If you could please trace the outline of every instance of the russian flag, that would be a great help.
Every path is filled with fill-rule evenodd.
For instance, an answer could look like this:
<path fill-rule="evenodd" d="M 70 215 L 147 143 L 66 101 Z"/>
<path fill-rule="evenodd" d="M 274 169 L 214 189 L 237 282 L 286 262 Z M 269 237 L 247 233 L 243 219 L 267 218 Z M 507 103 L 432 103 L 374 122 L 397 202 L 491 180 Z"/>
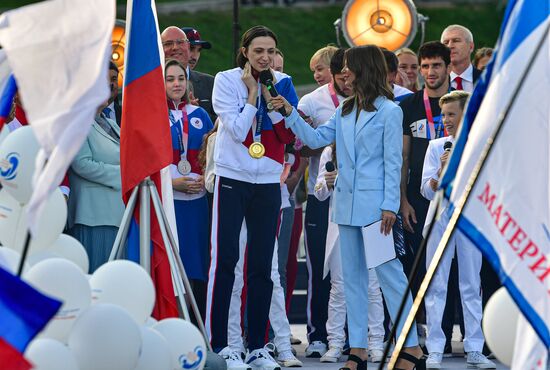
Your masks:
<path fill-rule="evenodd" d="M 23 358 L 22 354 L 31 340 L 38 334 L 61 307 L 63 303 L 44 295 L 17 277 L 0 267 L 0 363 L 4 369 L 25 370 L 33 367 Z"/>
<path fill-rule="evenodd" d="M 16 82 L 8 62 L 5 52 L 2 50 L 0 50 L 0 129 L 2 128 L 7 119 L 10 114 L 12 106 L 13 100 L 17 91 L 17 87 Z"/>
<path fill-rule="evenodd" d="M 125 62 L 125 73 L 123 95 L 121 134 L 121 163 L 122 191 L 125 202 L 127 202 L 133 190 L 144 178 L 151 177 L 165 202 L 174 202 L 166 197 L 161 179 L 161 171 L 172 162 L 171 142 L 164 80 L 161 45 L 154 0 L 128 0 L 126 29 L 127 43 Z M 168 258 L 154 210 L 151 204 L 151 239 L 152 243 L 151 264 L 151 274 L 156 287 L 156 304 L 152 315 L 159 320 L 168 317 L 177 317 L 178 313 Z M 139 235 L 137 228 L 139 217 L 139 205 L 134 212 L 133 227 L 130 231 L 128 241 L 129 256 L 135 258 L 135 251 L 139 250 Z"/>
<path fill-rule="evenodd" d="M 546 369 L 546 360 L 550 346 L 550 268 L 548 262 L 550 247 L 550 113 L 547 102 L 550 98 L 550 3 L 546 0 L 512 0 L 508 2 L 499 38 L 492 59 L 477 84 L 468 104 L 459 134 L 441 184 L 452 210 L 465 201 L 457 222 L 457 228 L 475 244 L 490 263 L 521 312 L 518 325 L 512 369 Z"/>

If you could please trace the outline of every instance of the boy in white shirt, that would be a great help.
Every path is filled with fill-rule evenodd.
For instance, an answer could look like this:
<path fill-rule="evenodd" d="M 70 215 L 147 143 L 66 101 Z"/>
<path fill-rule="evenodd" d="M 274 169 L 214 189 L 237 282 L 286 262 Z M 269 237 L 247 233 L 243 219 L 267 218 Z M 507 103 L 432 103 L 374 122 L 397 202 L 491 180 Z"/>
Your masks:
<path fill-rule="evenodd" d="M 458 261 L 459 275 L 459 287 L 464 316 L 465 329 L 464 350 L 467 354 L 467 361 L 468 367 L 481 369 L 495 369 L 496 365 L 482 354 L 484 339 L 481 327 L 482 311 L 482 304 L 480 292 L 480 272 L 482 261 L 481 253 L 468 239 L 457 231 L 450 241 L 445 251 L 425 297 L 425 301 L 427 320 L 427 335 L 426 344 L 429 354 L 426 364 L 426 369 L 440 369 L 446 339 L 441 325 L 445 303 L 450 266 L 456 249 Z M 426 154 L 423 167 L 421 187 L 421 193 L 427 200 L 433 200 L 439 185 L 439 177 L 450 156 L 452 146 L 455 140 L 455 135 L 460 125 L 465 104 L 470 94 L 463 91 L 454 91 L 441 97 L 439 103 L 444 126 L 448 136 L 430 141 Z M 426 221 L 427 226 L 434 220 L 435 224 L 427 243 L 426 260 L 429 265 L 449 220 L 449 216 L 446 207 L 448 202 L 444 201 L 440 219 L 436 220 L 432 211 L 436 207 L 433 201 L 430 207 Z"/>

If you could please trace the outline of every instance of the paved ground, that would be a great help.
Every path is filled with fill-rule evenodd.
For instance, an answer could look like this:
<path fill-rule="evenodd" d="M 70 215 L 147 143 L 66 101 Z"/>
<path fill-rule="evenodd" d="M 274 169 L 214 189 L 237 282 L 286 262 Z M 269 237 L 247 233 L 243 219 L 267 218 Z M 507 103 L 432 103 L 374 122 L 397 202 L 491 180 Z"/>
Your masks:
<path fill-rule="evenodd" d="M 318 359 L 313 359 L 305 358 L 306 329 L 305 325 L 291 325 L 292 329 L 293 335 L 301 339 L 303 344 L 294 346 L 298 353 L 298 358 L 305 363 L 303 369 L 315 369 L 338 370 L 344 363 L 330 364 L 326 364 L 320 363 Z M 443 369 L 466 369 L 467 367 L 462 350 L 462 342 L 453 342 L 453 351 L 456 357 L 450 358 L 444 358 L 442 366 Z M 495 360 L 493 360 L 497 365 L 497 370 L 508 370 L 509 368 L 499 363 Z M 369 364 L 368 369 L 371 370 L 378 369 L 379 364 Z"/>

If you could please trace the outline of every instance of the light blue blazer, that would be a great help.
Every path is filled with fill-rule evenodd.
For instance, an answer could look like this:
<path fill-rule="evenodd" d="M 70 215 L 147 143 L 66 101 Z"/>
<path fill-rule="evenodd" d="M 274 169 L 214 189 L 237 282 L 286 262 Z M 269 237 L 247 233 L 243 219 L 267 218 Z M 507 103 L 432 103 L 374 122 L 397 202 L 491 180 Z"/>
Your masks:
<path fill-rule="evenodd" d="M 120 144 L 104 131 L 98 124 L 94 122 L 85 142 L 71 164 L 69 172 L 69 183 L 71 190 L 68 203 L 69 213 L 69 228 L 76 223 L 88 226 L 119 226 L 125 207 L 122 200 L 121 189 L 120 156 Z M 120 129 L 114 122 L 108 119 L 109 124 L 120 136 Z"/>
<path fill-rule="evenodd" d="M 336 224 L 355 226 L 365 226 L 381 219 L 382 209 L 397 213 L 400 205 L 400 178 L 402 162 L 402 110 L 398 105 L 384 97 L 378 97 L 375 102 L 376 111 L 370 112 L 362 110 L 356 123 L 356 108 L 348 115 L 342 117 L 342 103 L 330 120 L 314 129 L 301 118 L 295 109 L 285 120 L 287 126 L 309 147 L 318 148 L 336 142 L 336 156 L 338 164 L 338 174 L 333 195 L 332 220 Z"/>

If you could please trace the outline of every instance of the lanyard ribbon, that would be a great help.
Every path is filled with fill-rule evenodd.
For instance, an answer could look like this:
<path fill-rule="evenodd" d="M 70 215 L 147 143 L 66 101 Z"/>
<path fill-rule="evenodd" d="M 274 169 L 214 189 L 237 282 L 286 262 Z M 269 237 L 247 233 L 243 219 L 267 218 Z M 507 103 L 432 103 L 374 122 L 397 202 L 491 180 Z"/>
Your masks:
<path fill-rule="evenodd" d="M 442 122 L 439 123 L 440 128 L 436 130 L 435 124 L 429 99 L 426 87 L 423 92 L 423 101 L 426 115 L 427 123 L 427 139 L 435 139 L 441 136 L 441 130 L 442 132 L 441 126 L 443 126 Z M 444 137 L 448 135 L 445 129 L 443 127 Z"/>
<path fill-rule="evenodd" d="M 329 83 L 328 89 L 333 103 L 336 109 L 338 107 L 340 103 L 337 97 L 337 95 L 335 91 L 333 83 Z"/>
<path fill-rule="evenodd" d="M 261 87 L 261 83 L 259 81 L 258 83 L 258 88 L 257 107 L 257 111 L 253 125 L 256 125 L 253 129 L 254 134 L 253 137 L 253 141 L 256 142 L 261 142 L 261 137 L 262 127 L 264 112 L 264 106 L 262 103 Z"/>
<path fill-rule="evenodd" d="M 182 114 L 183 122 L 179 121 L 175 121 L 175 119 L 170 111 L 170 119 L 176 130 L 178 134 L 180 155 L 181 159 L 186 159 L 189 135 L 189 129 L 188 116 L 184 106 L 182 109 Z"/>

